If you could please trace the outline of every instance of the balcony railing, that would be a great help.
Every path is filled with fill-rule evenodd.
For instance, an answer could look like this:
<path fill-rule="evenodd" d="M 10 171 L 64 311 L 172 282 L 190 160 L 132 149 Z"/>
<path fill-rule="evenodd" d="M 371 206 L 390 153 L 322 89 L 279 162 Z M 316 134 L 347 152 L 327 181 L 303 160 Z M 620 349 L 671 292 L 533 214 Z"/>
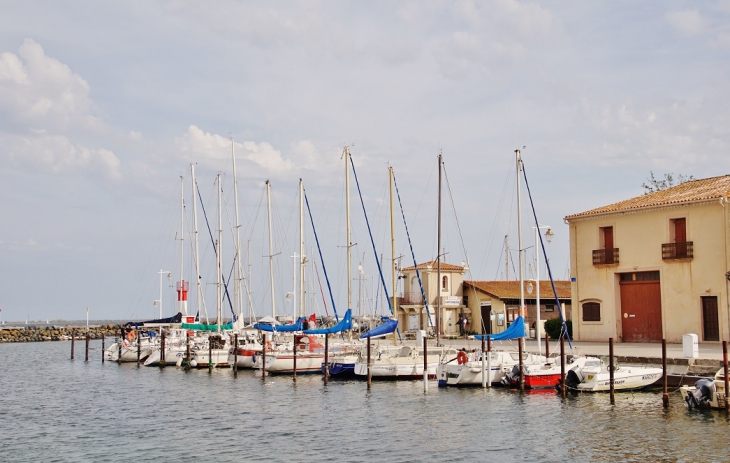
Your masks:
<path fill-rule="evenodd" d="M 671 243 L 662 244 L 662 259 L 665 260 L 693 259 L 693 242 L 689 242 Z"/>
<path fill-rule="evenodd" d="M 593 265 L 597 266 L 602 265 L 619 265 L 619 248 L 610 248 L 606 249 L 593 250 Z"/>
<path fill-rule="evenodd" d="M 403 295 L 401 304 L 406 305 L 424 305 L 422 293 L 420 292 L 404 292 Z"/>

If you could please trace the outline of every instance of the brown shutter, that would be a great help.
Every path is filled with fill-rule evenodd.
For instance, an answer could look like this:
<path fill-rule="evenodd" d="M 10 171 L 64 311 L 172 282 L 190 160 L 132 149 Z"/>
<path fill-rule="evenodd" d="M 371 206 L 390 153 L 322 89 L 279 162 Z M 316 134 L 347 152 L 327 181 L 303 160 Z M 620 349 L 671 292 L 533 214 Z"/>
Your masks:
<path fill-rule="evenodd" d="M 686 218 L 674 219 L 675 243 L 686 243 Z"/>

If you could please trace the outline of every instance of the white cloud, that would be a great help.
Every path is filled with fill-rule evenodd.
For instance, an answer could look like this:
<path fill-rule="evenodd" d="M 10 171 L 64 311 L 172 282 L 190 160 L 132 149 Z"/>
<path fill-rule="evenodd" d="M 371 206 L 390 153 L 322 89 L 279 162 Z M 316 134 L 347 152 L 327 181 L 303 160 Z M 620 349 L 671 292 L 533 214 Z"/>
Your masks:
<path fill-rule="evenodd" d="M 206 132 L 194 125 L 190 125 L 186 133 L 176 139 L 178 148 L 185 156 L 189 160 L 194 162 L 205 163 L 214 168 L 220 168 L 222 163 L 229 162 L 231 155 L 231 144 L 230 139 L 210 132 Z M 294 170 L 294 163 L 289 159 L 285 159 L 280 151 L 273 148 L 272 144 L 265 142 L 257 143 L 250 141 L 235 142 L 236 158 L 250 161 L 262 169 L 258 171 L 274 174 L 281 174 Z"/>
<path fill-rule="evenodd" d="M 23 136 L 0 134 L 0 141 L 7 162 L 17 168 L 23 168 L 51 174 L 65 174 L 77 171 L 91 172 L 113 180 L 120 178 L 120 160 L 112 151 L 105 149 L 98 149 L 90 148 L 78 143 L 74 143 L 64 136 L 58 135 Z"/>
<path fill-rule="evenodd" d="M 700 35 L 704 30 L 704 24 L 705 22 L 698 10 L 685 10 L 683 11 L 673 11 L 666 14 L 666 19 L 671 26 L 680 34 L 687 37 Z"/>
<path fill-rule="evenodd" d="M 17 55 L 7 52 L 0 55 L 0 112 L 5 113 L 13 122 L 35 128 L 59 132 L 73 126 L 81 126 L 92 127 L 98 125 L 96 118 L 91 114 L 92 102 L 89 96 L 89 84 L 77 74 L 73 73 L 67 65 L 46 55 L 41 45 L 31 39 L 26 38 Z"/>

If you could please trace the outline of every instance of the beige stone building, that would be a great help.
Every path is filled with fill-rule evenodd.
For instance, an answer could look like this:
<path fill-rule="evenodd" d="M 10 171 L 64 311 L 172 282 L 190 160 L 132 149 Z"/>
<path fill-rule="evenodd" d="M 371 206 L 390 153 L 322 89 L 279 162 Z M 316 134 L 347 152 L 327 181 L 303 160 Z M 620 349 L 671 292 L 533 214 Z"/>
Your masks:
<path fill-rule="evenodd" d="M 465 304 L 469 313 L 473 315 L 473 323 L 470 330 L 482 334 L 496 334 L 504 331 L 515 318 L 519 315 L 520 291 L 519 281 L 472 281 L 466 280 L 463 291 Z M 543 326 L 547 319 L 559 317 L 560 312 L 555 300 L 550 280 L 540 281 L 540 318 Z M 536 296 L 537 292 L 533 281 L 524 281 L 525 288 L 524 292 L 527 324 L 532 330 L 537 318 Z M 570 319 L 571 313 L 571 285 L 569 281 L 555 281 L 555 287 L 565 319 Z M 544 338 L 544 329 L 540 332 Z M 530 337 L 536 336 L 530 332 Z"/>
<path fill-rule="evenodd" d="M 414 266 L 401 269 L 400 271 L 404 279 L 404 286 L 403 295 L 399 297 L 396 305 L 399 328 L 402 333 L 411 333 L 422 329 L 432 333 L 435 332 L 437 306 L 440 298 L 440 303 L 442 326 L 442 335 L 447 336 L 458 335 L 459 331 L 457 324 L 459 313 L 469 313 L 463 302 L 463 275 L 467 271 L 466 267 L 441 262 L 441 279 L 439 283 L 437 261 L 418 264 L 418 272 Z M 424 304 L 424 300 L 416 273 L 420 273 L 427 304 Z M 432 319 L 429 321 L 428 314 Z"/>
<path fill-rule="evenodd" d="M 696 333 L 701 341 L 711 342 L 730 339 L 730 322 L 728 300 L 728 284 L 730 265 L 730 175 L 692 181 L 670 188 L 588 211 L 567 216 L 564 220 L 570 225 L 570 248 L 574 339 L 589 341 L 605 341 L 610 337 L 623 342 L 657 342 L 664 338 L 669 342 L 681 342 L 683 334 Z"/>

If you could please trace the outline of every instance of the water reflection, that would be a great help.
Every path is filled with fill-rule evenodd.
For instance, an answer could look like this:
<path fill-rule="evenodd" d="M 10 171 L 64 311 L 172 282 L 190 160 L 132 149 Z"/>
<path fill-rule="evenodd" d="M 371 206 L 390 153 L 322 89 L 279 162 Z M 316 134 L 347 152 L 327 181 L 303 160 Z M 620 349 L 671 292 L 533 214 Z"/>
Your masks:
<path fill-rule="evenodd" d="M 616 393 L 616 405 L 611 407 L 608 394 L 571 394 L 563 400 L 553 391 L 523 393 L 502 389 L 438 389 L 434 381 L 424 395 L 422 382 L 374 382 L 369 392 L 364 381 L 331 381 L 326 388 L 320 375 L 299 375 L 295 383 L 290 376 L 268 376 L 263 382 L 260 373 L 242 370 L 234 380 L 231 370 L 181 370 L 171 366 L 165 369 L 101 363 L 100 342 L 92 342 L 92 360 L 86 364 L 77 344 L 77 360 L 69 361 L 70 343 L 0 344 L 3 361 L 0 377 L 0 420 L 3 425 L 2 461 L 116 461 L 133 459 L 245 461 L 374 461 L 466 460 L 581 461 L 723 460 L 728 418 L 724 413 L 686 410 L 678 393 L 670 395 L 670 409 L 662 408 L 660 392 Z"/>

